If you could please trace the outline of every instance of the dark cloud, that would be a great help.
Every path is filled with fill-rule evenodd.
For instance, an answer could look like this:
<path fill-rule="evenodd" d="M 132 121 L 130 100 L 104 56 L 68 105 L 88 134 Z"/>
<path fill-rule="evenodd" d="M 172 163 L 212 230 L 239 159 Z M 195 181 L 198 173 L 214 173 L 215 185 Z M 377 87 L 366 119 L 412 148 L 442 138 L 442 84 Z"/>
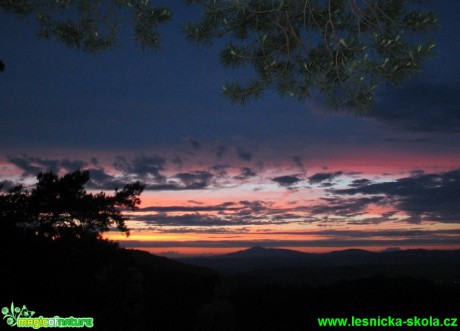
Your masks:
<path fill-rule="evenodd" d="M 10 190 L 16 186 L 17 186 L 17 183 L 14 182 L 9 180 L 4 180 L 0 181 L 0 192 L 2 191 L 6 191 L 6 192 Z"/>
<path fill-rule="evenodd" d="M 137 180 L 146 185 L 146 190 L 158 191 L 187 190 L 205 189 L 210 185 L 215 177 L 211 172 L 203 171 L 182 172 L 169 177 L 162 174 L 161 171 L 165 170 L 166 159 L 156 156 L 140 156 L 131 160 L 118 156 L 113 166 L 118 170 L 123 171 L 123 174 L 115 176 L 107 173 L 103 168 L 90 169 L 90 188 L 111 189 L 123 186 Z M 222 170 L 221 167 L 214 170 Z"/>
<path fill-rule="evenodd" d="M 205 203 L 198 201 L 192 200 L 188 200 L 187 202 L 198 205 L 202 205 Z"/>
<path fill-rule="evenodd" d="M 169 177 L 162 174 L 161 171 L 165 170 L 166 159 L 156 156 L 141 156 L 129 161 L 123 157 L 117 157 L 114 167 L 118 170 L 124 171 L 122 175 L 114 176 L 108 174 L 102 169 L 91 169 L 90 171 L 92 188 L 110 188 L 119 187 L 138 180 L 146 185 L 146 190 L 157 191 L 191 190 L 204 189 L 211 185 L 216 176 L 213 173 L 206 171 L 181 172 Z M 220 169 L 222 168 L 216 168 L 216 171 Z"/>
<path fill-rule="evenodd" d="M 122 171 L 122 174 L 113 175 L 109 173 L 102 167 L 92 168 L 88 169 L 88 165 L 85 161 L 64 159 L 60 160 L 56 159 L 45 159 L 34 157 L 23 156 L 19 157 L 11 157 L 7 160 L 23 171 L 22 176 L 35 176 L 42 171 L 52 171 L 58 173 L 62 171 L 71 171 L 82 168 L 90 171 L 90 180 L 87 186 L 92 189 L 106 189 L 110 190 L 123 187 L 125 185 L 138 180 L 144 183 L 149 190 L 187 190 L 202 189 L 208 187 L 216 175 L 206 171 L 199 171 L 178 173 L 170 178 L 163 175 L 161 171 L 165 170 L 166 159 L 156 156 L 138 156 L 131 160 L 120 156 L 116 157 L 114 164 L 115 169 Z"/>
<path fill-rule="evenodd" d="M 210 234 L 210 235 L 217 234 L 227 234 L 229 235 L 224 237 L 222 236 L 216 237 L 208 236 L 208 238 L 217 238 L 222 239 L 237 238 L 241 237 L 239 235 L 243 233 L 246 233 L 250 230 L 244 226 L 217 227 L 211 227 L 189 226 L 191 227 L 183 226 L 150 226 L 145 229 L 166 233 L 177 233 L 181 234 L 186 233 L 193 233 Z"/>
<path fill-rule="evenodd" d="M 329 237 L 354 238 L 364 238 L 384 236 L 387 237 L 430 237 L 434 235 L 453 235 L 460 234 L 460 229 L 428 230 L 414 229 L 404 230 L 399 229 L 389 230 L 342 230 L 332 229 L 316 231 L 281 231 L 275 232 L 271 231 L 272 234 L 305 236 L 306 235 L 318 235 L 322 237 Z"/>
<path fill-rule="evenodd" d="M 195 212 L 187 213 L 179 215 L 169 215 L 166 213 L 161 212 L 153 215 L 144 215 L 131 217 L 131 220 L 141 222 L 148 226 L 160 226 L 193 227 L 219 227 L 234 226 L 257 225 L 284 224 L 283 222 L 271 220 L 264 217 L 247 217 L 243 214 L 223 215 L 212 215 Z"/>
<path fill-rule="evenodd" d="M 182 185 L 175 181 L 169 180 L 162 184 L 150 183 L 143 183 L 147 185 L 145 189 L 151 191 L 174 191 L 187 190 L 200 189 L 197 187 L 189 187 Z"/>
<path fill-rule="evenodd" d="M 74 171 L 80 168 L 85 168 L 88 164 L 85 162 L 80 160 L 58 159 L 45 159 L 37 157 L 21 156 L 8 156 L 8 161 L 23 171 L 22 176 L 36 176 L 40 172 L 46 172 L 51 171 L 57 173 L 61 170 L 66 171 Z"/>
<path fill-rule="evenodd" d="M 280 186 L 287 187 L 291 186 L 297 183 L 303 179 L 299 178 L 299 175 L 288 175 L 284 176 L 281 176 L 273 178 L 271 180 L 279 184 Z"/>
<path fill-rule="evenodd" d="M 190 189 L 200 189 L 205 188 L 211 184 L 211 180 L 215 177 L 213 174 L 207 171 L 193 171 L 195 172 L 179 173 L 174 176 L 179 179 L 185 188 Z"/>
<path fill-rule="evenodd" d="M 162 184 L 154 184 L 154 183 L 146 185 L 146 190 L 155 191 L 176 191 L 193 190 L 197 190 L 204 189 L 208 186 L 204 183 L 193 183 L 190 185 L 185 185 L 182 183 L 176 182 L 172 180 L 168 180 L 166 183 Z"/>
<path fill-rule="evenodd" d="M 248 161 L 248 162 L 252 160 L 252 154 L 249 152 L 240 147 L 238 147 L 237 150 L 237 155 L 241 160 Z"/>
<path fill-rule="evenodd" d="M 332 190 L 333 193 L 341 195 L 366 195 L 375 197 L 380 196 L 385 196 L 388 203 L 396 209 L 403 211 L 409 215 L 408 221 L 417 222 L 424 220 L 451 223 L 456 223 L 460 222 L 460 170 L 450 171 L 451 172 L 428 174 L 414 174 L 409 177 L 401 178 L 395 181 L 380 183 L 371 183 L 354 188 L 338 190 Z"/>
<path fill-rule="evenodd" d="M 165 170 L 164 166 L 167 163 L 165 159 L 155 155 L 153 156 L 138 156 L 132 160 L 128 160 L 123 157 L 119 156 L 116 159 L 114 166 L 117 170 L 121 170 L 127 174 L 134 175 L 143 178 L 153 177 L 157 180 L 164 180 L 165 177 L 159 172 Z"/>
<path fill-rule="evenodd" d="M 209 227 L 205 228 L 199 227 L 166 227 L 162 226 L 160 227 L 151 227 L 156 230 L 163 233 L 177 233 L 181 234 L 186 233 L 196 233 L 213 235 L 216 234 L 227 234 L 229 235 L 224 237 L 222 236 L 217 237 L 222 240 L 222 239 L 239 238 L 241 233 L 246 233 L 249 231 L 247 227 L 235 227 L 237 226 L 229 227 Z M 209 239 L 214 237 L 208 236 Z"/>
<path fill-rule="evenodd" d="M 243 167 L 242 169 L 241 167 L 241 173 L 233 178 L 240 180 L 246 180 L 252 177 L 253 177 L 257 176 L 257 172 L 252 169 L 247 167 Z"/>
<path fill-rule="evenodd" d="M 379 224 L 390 221 L 394 221 L 394 219 L 387 217 L 382 216 L 378 216 L 376 217 L 370 217 L 362 219 L 350 219 L 346 220 L 346 224 L 351 225 L 361 225 L 359 226 L 366 225 L 374 225 Z"/>
<path fill-rule="evenodd" d="M 368 185 L 372 183 L 372 181 L 368 179 L 362 178 L 364 179 L 357 179 L 352 182 L 349 186 L 352 187 L 356 188 Z"/>
<path fill-rule="evenodd" d="M 151 211 L 164 213 L 169 212 L 206 212 L 219 211 L 234 210 L 238 210 L 242 208 L 238 207 L 231 207 L 237 204 L 233 202 L 226 202 L 218 205 L 207 206 L 203 205 L 193 206 L 153 206 L 140 209 L 140 211 L 145 212 L 151 212 Z"/>
<path fill-rule="evenodd" d="M 220 216 L 219 219 L 226 219 L 236 223 L 237 218 L 241 222 L 245 222 L 245 224 L 270 224 L 275 223 L 280 224 L 284 219 L 276 215 L 287 215 L 284 210 L 277 210 L 272 208 L 272 203 L 258 200 L 251 201 L 245 200 L 235 202 L 225 202 L 221 204 L 208 206 L 206 205 L 175 206 L 153 206 L 140 209 L 142 213 L 153 212 L 161 213 L 162 216 L 172 216 L 167 213 L 195 213 L 193 214 L 203 213 L 207 214 L 212 213 L 216 213 Z M 137 219 L 142 221 L 144 216 L 140 216 Z"/>
<path fill-rule="evenodd" d="M 419 230 L 415 229 L 401 230 L 397 229 L 393 230 L 347 230 L 327 229 L 329 230 L 311 231 L 288 231 L 270 232 L 271 234 L 276 235 L 303 236 L 317 236 L 329 238 L 333 238 L 337 240 L 360 239 L 367 239 L 379 237 L 402 239 L 413 238 L 419 238 L 450 237 L 460 235 L 460 229 L 430 230 Z"/>
<path fill-rule="evenodd" d="M 231 168 L 231 166 L 227 165 L 214 165 L 209 168 L 209 169 L 214 172 L 219 176 L 226 176 L 227 174 L 227 169 Z"/>
<path fill-rule="evenodd" d="M 88 168 L 89 164 L 87 162 L 80 160 L 58 159 L 46 159 L 35 157 L 24 156 L 20 157 L 11 157 L 7 160 L 23 171 L 22 176 L 27 177 L 31 176 L 34 177 L 40 172 L 52 171 L 58 173 L 73 171 L 78 170 L 76 169 L 88 170 L 90 174 L 90 180 L 87 185 L 88 188 L 95 189 L 107 189 L 111 190 L 116 188 L 120 188 L 129 183 L 133 183 L 133 179 L 128 176 L 114 176 L 105 172 L 104 168 Z M 136 166 L 132 166 L 123 158 L 116 159 L 128 168 L 126 170 L 143 172 L 140 159 L 135 160 L 134 165 Z M 97 159 L 91 158 L 91 164 L 93 165 L 98 164 Z"/>
<path fill-rule="evenodd" d="M 285 220 L 290 220 L 288 221 L 297 220 L 301 220 L 305 216 L 292 213 L 286 212 L 287 213 L 283 213 L 275 215 L 271 218 L 274 220 L 280 221 Z"/>
<path fill-rule="evenodd" d="M 371 204 L 377 204 L 382 203 L 385 197 L 377 196 L 372 197 L 354 198 L 345 199 L 336 197 L 330 198 L 324 198 L 320 199 L 327 203 L 314 206 L 310 208 L 311 215 L 331 215 L 345 217 L 351 217 L 363 214 L 366 212 L 367 207 Z"/>
<path fill-rule="evenodd" d="M 115 179 L 114 177 L 108 174 L 102 169 L 94 169 L 90 170 L 90 187 L 99 188 L 106 188 L 112 184 Z"/>
<path fill-rule="evenodd" d="M 104 169 L 100 168 L 101 169 L 90 169 L 89 172 L 90 176 L 90 180 L 87 186 L 92 189 L 103 189 L 112 190 L 117 188 L 121 188 L 127 184 L 132 183 L 133 179 L 129 180 L 123 177 L 116 177 L 106 173 Z"/>
<path fill-rule="evenodd" d="M 205 171 L 194 171 L 196 172 L 180 173 L 168 178 L 165 178 L 159 182 L 155 180 L 145 181 L 142 183 L 146 184 L 146 190 L 155 191 L 172 191 L 195 190 L 206 189 L 212 184 L 215 177 L 212 173 Z"/>
<path fill-rule="evenodd" d="M 17 167 L 24 171 L 22 176 L 33 176 L 37 175 L 40 171 L 50 171 L 57 172 L 59 169 L 59 160 L 47 160 L 39 158 L 33 157 L 24 156 L 22 157 L 11 157 L 7 160 Z"/>
<path fill-rule="evenodd" d="M 365 114 L 366 116 L 404 130 L 419 131 L 460 132 L 460 95 L 458 92 L 458 86 L 460 86 L 460 81 L 439 82 L 435 82 L 431 79 L 425 78 L 425 80 L 414 80 L 405 84 L 403 88 L 393 89 L 382 96 L 375 109 Z"/>
<path fill-rule="evenodd" d="M 85 162 L 81 160 L 74 160 L 62 159 L 59 165 L 61 169 L 62 168 L 63 168 L 68 171 L 73 171 L 77 169 L 81 169 L 87 166 L 88 164 Z"/>
<path fill-rule="evenodd" d="M 239 219 L 221 218 L 216 216 L 206 215 L 198 213 L 191 213 L 180 215 L 175 215 L 173 216 L 161 213 L 154 215 L 145 215 L 138 218 L 138 220 L 150 225 L 173 226 L 223 226 L 244 225 L 247 223 Z"/>
<path fill-rule="evenodd" d="M 299 156 L 293 156 L 292 159 L 293 163 L 304 173 L 306 172 L 306 169 L 303 162 L 302 158 Z"/>
<path fill-rule="evenodd" d="M 329 182 L 333 180 L 337 177 L 343 174 L 342 170 L 337 172 L 331 173 L 317 173 L 314 175 L 309 177 L 309 183 L 312 184 L 319 184 L 326 181 L 327 182 Z"/>
<path fill-rule="evenodd" d="M 149 229 L 164 233 L 193 233 L 216 234 L 221 234 L 240 233 L 239 230 L 243 228 L 216 226 L 212 227 L 190 226 L 173 226 L 175 227 L 167 226 L 169 227 L 161 226 L 151 226 L 147 228 Z"/>
<path fill-rule="evenodd" d="M 238 202 L 244 207 L 240 210 L 240 214 L 249 214 L 247 215 L 254 214 L 258 214 L 266 210 L 271 207 L 272 204 L 268 202 L 258 200 L 252 201 L 243 200 Z"/>
<path fill-rule="evenodd" d="M 197 140 L 192 137 L 188 137 L 185 139 L 187 143 L 191 146 L 193 150 L 197 151 L 201 149 L 201 143 Z"/>
<path fill-rule="evenodd" d="M 349 172 L 344 172 L 345 175 L 352 177 L 354 177 L 362 175 L 362 172 L 352 171 L 347 171 Z"/>

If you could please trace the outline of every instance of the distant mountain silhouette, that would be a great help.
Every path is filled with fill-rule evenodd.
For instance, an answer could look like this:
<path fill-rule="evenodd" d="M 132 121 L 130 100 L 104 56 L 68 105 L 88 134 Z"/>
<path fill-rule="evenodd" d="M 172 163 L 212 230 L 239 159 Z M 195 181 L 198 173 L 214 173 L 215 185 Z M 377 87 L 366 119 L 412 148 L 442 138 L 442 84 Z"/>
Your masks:
<path fill-rule="evenodd" d="M 252 258 L 301 258 L 314 256 L 315 254 L 299 252 L 294 250 L 284 249 L 265 248 L 261 246 L 255 246 L 248 249 L 230 253 L 221 255 L 214 256 L 211 258 L 223 259 L 227 259 Z"/>
<path fill-rule="evenodd" d="M 396 250 L 377 252 L 373 252 L 360 249 L 349 249 L 324 253 L 307 253 L 294 250 L 286 249 L 265 248 L 261 246 L 255 246 L 247 249 L 225 254 L 209 256 L 191 257 L 186 257 L 178 258 L 179 261 L 190 262 L 209 261 L 212 265 L 213 261 L 241 259 L 263 260 L 290 259 L 290 263 L 304 262 L 308 261 L 323 264 L 343 265 L 367 263 L 397 263 L 432 262 L 434 263 L 442 261 L 448 262 L 453 261 L 460 262 L 460 250 L 426 250 L 422 249 Z"/>
<path fill-rule="evenodd" d="M 397 276 L 405 276 L 431 279 L 437 281 L 454 281 L 460 278 L 460 250 L 449 251 L 445 250 L 402 250 L 375 252 L 357 249 L 351 249 L 326 253 L 306 253 L 293 250 L 268 248 L 257 246 L 248 249 L 226 254 L 207 257 L 192 257 L 179 259 L 181 262 L 213 269 L 223 272 L 241 273 L 250 274 L 255 277 L 260 277 L 269 281 L 318 284 L 331 282 L 341 279 L 354 279 L 360 277 L 370 277 L 378 275 Z"/>

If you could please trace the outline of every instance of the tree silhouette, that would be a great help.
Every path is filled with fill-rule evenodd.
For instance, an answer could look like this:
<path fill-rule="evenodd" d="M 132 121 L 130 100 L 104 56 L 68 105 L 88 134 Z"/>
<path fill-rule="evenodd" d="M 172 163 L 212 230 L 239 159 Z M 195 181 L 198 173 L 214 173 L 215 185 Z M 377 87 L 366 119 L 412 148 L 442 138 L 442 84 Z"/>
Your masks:
<path fill-rule="evenodd" d="M 187 37 L 202 45 L 210 44 L 214 38 L 225 38 L 228 42 L 220 54 L 223 65 L 230 68 L 248 66 L 253 68 L 257 77 L 244 84 L 238 82 L 228 83 L 222 87 L 225 95 L 235 102 L 244 104 L 252 98 L 259 97 L 266 89 L 275 89 L 279 94 L 293 96 L 302 101 L 317 92 L 322 93 L 333 106 L 348 106 L 364 110 L 372 106 L 376 89 L 381 84 L 398 84 L 420 70 L 423 62 L 432 55 L 435 44 L 426 37 L 426 32 L 435 25 L 437 18 L 434 12 L 416 9 L 423 0 L 191 0 L 184 1 L 203 7 L 204 15 L 199 23 L 188 22 L 184 27 Z M 39 26 L 39 37 L 55 38 L 70 47 L 77 47 L 89 53 L 110 49 L 118 44 L 118 28 L 123 24 L 133 25 L 135 38 L 142 48 L 159 49 L 160 41 L 157 29 L 159 25 L 171 19 L 171 9 L 151 5 L 146 0 L 26 0 L 18 1 L 0 0 L 0 9 L 20 17 L 35 16 Z"/>
<path fill-rule="evenodd" d="M 129 230 L 124 222 L 129 218 L 122 214 L 122 210 L 136 210 L 140 202 L 139 196 L 145 187 L 138 182 L 126 185 L 122 190 L 116 190 L 114 195 L 107 195 L 103 192 L 95 193 L 88 193 L 84 186 L 90 179 L 88 171 L 77 170 L 60 177 L 52 172 L 38 174 L 37 178 L 38 182 L 32 190 L 24 190 L 22 186 L 17 186 L 8 193 L 0 195 L 0 230 L 2 235 L 11 236 L 33 237 L 40 239 L 61 239 L 72 240 L 82 238 L 100 238 L 102 232 L 108 231 L 110 227 L 114 226 L 129 236 Z"/>
<path fill-rule="evenodd" d="M 132 24 L 136 41 L 143 47 L 158 49 L 160 42 L 158 33 L 155 29 L 162 23 L 171 19 L 171 13 L 168 8 L 151 6 L 146 0 L 109 0 L 105 1 L 99 0 L 92 1 L 82 0 L 24 0 L 18 1 L 0 0 L 0 8 L 19 17 L 34 16 L 39 26 L 38 37 L 49 38 L 55 38 L 70 47 L 76 47 L 88 52 L 95 52 L 110 49 L 116 45 L 118 41 L 117 33 L 121 24 Z"/>
<path fill-rule="evenodd" d="M 365 109 L 372 105 L 376 87 L 382 83 L 397 84 L 419 70 L 423 61 L 432 54 L 435 44 L 423 36 L 436 23 L 436 14 L 415 9 L 420 0 L 269 0 L 235 1 L 213 0 L 199 1 L 206 11 L 200 23 L 188 23 L 185 28 L 188 37 L 201 45 L 210 44 L 213 39 L 224 38 L 228 41 L 221 53 L 221 63 L 230 68 L 248 66 L 254 69 L 257 77 L 246 84 L 237 82 L 228 84 L 223 87 L 225 95 L 235 102 L 242 103 L 261 95 L 264 90 L 273 88 L 283 95 L 289 95 L 303 100 L 317 91 L 326 95 L 330 103 L 335 106 L 345 105 Z"/>

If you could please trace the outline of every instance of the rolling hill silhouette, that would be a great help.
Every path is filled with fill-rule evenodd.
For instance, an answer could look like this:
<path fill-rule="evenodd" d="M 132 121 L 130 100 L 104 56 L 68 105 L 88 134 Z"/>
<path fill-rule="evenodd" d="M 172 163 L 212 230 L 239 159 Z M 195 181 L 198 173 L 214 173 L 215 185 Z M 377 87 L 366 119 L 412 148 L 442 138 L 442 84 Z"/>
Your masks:
<path fill-rule="evenodd" d="M 431 279 L 440 282 L 452 282 L 460 279 L 460 250 L 403 250 L 376 252 L 357 249 L 351 249 L 326 253 L 307 253 L 286 249 L 262 248 L 264 247 L 256 246 L 251 248 L 231 253 L 206 257 L 192 257 L 179 259 L 181 262 L 213 269 L 223 272 L 243 273 L 271 281 L 316 284 L 329 283 L 341 279 L 353 279 L 361 277 L 371 277 L 376 275 L 401 276 L 406 276 Z"/>
<path fill-rule="evenodd" d="M 309 253 L 305 253 L 293 250 L 285 249 L 281 249 L 265 248 L 261 246 L 255 246 L 248 249 L 234 252 L 215 256 L 211 257 L 213 259 L 222 259 L 255 258 L 303 258 L 309 256 L 314 256 L 314 254 Z"/>

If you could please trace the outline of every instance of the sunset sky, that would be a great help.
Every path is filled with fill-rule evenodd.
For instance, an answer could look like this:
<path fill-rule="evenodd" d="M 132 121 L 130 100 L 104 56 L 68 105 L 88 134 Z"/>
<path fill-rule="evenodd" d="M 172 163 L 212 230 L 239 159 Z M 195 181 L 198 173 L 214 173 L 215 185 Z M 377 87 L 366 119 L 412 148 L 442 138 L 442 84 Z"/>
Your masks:
<path fill-rule="evenodd" d="M 0 180 L 6 189 L 16 181 L 31 185 L 38 171 L 53 170 L 62 173 L 79 168 L 92 170 L 89 190 L 111 190 L 137 180 L 146 184 L 140 210 L 130 215 L 131 236 L 127 238 L 116 232 L 105 234 L 123 245 L 172 256 L 176 254 L 215 254 L 254 246 L 279 247 L 315 252 L 352 248 L 379 250 L 390 248 L 460 248 L 460 29 L 460 13 L 457 0 L 435 0 L 430 5 L 440 13 L 439 28 L 432 34 L 438 55 L 426 63 L 421 73 L 396 88 L 381 87 L 373 110 L 363 115 L 330 109 L 315 97 L 303 104 L 268 92 L 260 99 L 243 106 L 233 105 L 222 96 L 221 87 L 226 81 L 251 78 L 251 71 L 224 69 L 219 62 L 220 43 L 208 48 L 198 48 L 186 40 L 179 27 L 188 18 L 200 17 L 197 8 L 175 1 L 171 5 L 175 19 L 161 28 L 162 48 L 160 52 L 143 51 L 133 43 L 129 29 L 122 31 L 121 45 L 109 52 L 89 55 L 54 41 L 36 39 L 34 21 L 21 21 L 2 13 L 0 23 L 0 57 L 7 65 L 0 77 Z"/>

